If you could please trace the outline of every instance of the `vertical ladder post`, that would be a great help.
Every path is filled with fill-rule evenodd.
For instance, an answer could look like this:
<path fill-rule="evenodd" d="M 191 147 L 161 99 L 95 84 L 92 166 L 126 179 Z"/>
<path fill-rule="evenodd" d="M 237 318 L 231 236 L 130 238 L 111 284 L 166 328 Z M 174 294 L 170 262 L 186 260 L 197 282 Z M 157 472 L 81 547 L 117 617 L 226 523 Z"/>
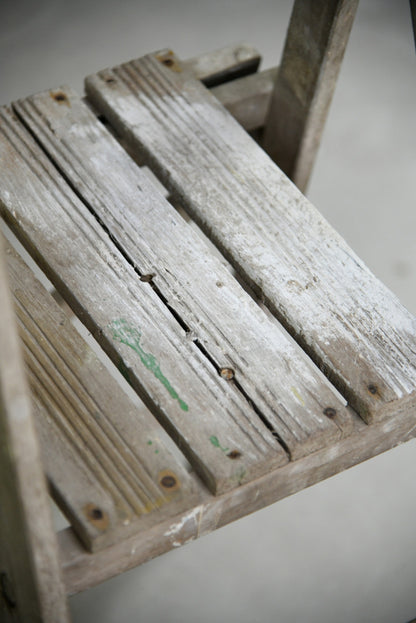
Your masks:
<path fill-rule="evenodd" d="M 340 68 L 358 4 L 358 0 L 295 0 L 280 66 L 276 80 L 264 129 L 262 145 L 265 150 L 285 173 L 289 176 L 302 192 L 306 190 L 318 148 Z"/>

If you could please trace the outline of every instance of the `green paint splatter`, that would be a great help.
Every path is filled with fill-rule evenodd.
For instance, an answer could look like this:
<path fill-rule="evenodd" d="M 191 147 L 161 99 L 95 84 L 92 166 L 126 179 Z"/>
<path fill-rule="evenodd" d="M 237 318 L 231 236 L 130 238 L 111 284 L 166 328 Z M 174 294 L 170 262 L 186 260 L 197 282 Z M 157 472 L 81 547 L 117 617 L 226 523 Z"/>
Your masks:
<path fill-rule="evenodd" d="M 147 443 L 148 446 L 149 444 L 149 446 L 153 444 L 153 443 L 150 439 Z"/>
<path fill-rule="evenodd" d="M 222 447 L 217 437 L 213 435 L 210 437 L 210 441 L 214 447 L 218 448 L 225 453 L 229 452 L 229 448 L 226 448 Z"/>
<path fill-rule="evenodd" d="M 189 407 L 179 396 L 175 389 L 171 385 L 167 378 L 163 375 L 158 362 L 154 355 L 145 352 L 141 346 L 140 342 L 142 335 L 139 330 L 129 325 L 127 321 L 123 319 L 118 319 L 110 323 L 109 327 L 112 331 L 113 335 L 113 339 L 130 347 L 136 352 L 147 369 L 151 371 L 167 390 L 173 399 L 177 399 L 182 410 L 188 411 Z"/>

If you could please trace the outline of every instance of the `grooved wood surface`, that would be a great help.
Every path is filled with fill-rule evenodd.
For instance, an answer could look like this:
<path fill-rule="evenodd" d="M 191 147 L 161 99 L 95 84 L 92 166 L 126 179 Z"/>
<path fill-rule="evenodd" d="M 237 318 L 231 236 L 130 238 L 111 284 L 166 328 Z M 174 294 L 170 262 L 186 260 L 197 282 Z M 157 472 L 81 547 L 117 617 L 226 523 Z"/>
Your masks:
<path fill-rule="evenodd" d="M 312 362 L 297 345 L 293 343 L 278 324 L 270 320 L 193 230 L 154 188 L 141 171 L 74 92 L 66 88 L 59 91 L 66 100 L 57 102 L 53 92 L 42 93 L 16 104 L 15 109 L 70 184 L 103 224 L 140 274 L 151 276 L 151 281 L 187 328 L 189 338 L 200 345 L 224 376 L 233 376 L 233 381 L 253 403 L 295 460 L 351 432 L 351 418 L 342 401 L 331 389 Z"/>
<path fill-rule="evenodd" d="M 178 322 L 150 284 L 142 280 L 84 204 L 64 181 L 37 144 L 10 111 L 5 107 L 0 113 L 0 203 L 1 213 L 78 316 L 168 430 L 213 492 L 222 492 L 286 462 L 287 455 L 237 386 L 223 378 Z"/>
<path fill-rule="evenodd" d="M 188 504 L 194 492 L 188 473 L 172 452 L 172 442 L 141 400 L 132 401 L 78 333 L 67 316 L 9 246 L 7 255 L 10 278 L 30 382 L 42 444 L 44 462 L 48 477 L 56 497 L 87 547 L 94 550 L 124 537 L 140 526 L 136 519 L 153 512 L 164 516 L 176 511 L 178 507 Z"/>
<path fill-rule="evenodd" d="M 0 619 L 5 623 L 16 621 L 36 621 L 69 623 L 69 616 L 61 574 L 57 543 L 54 533 L 40 451 L 33 417 L 30 393 L 26 378 L 10 288 L 2 234 L 0 234 L 0 475 Z"/>
<path fill-rule="evenodd" d="M 222 84 L 211 89 L 211 92 L 232 115 L 247 131 L 252 131 L 263 127 L 264 125 L 270 103 L 274 83 L 278 69 L 276 67 L 259 72 Z"/>
<path fill-rule="evenodd" d="M 154 171 L 244 276 L 273 312 L 320 366 L 366 422 L 395 414 L 398 409 L 414 410 L 416 397 L 416 322 L 395 297 L 369 270 L 318 212 L 204 87 L 189 74 L 170 71 L 153 54 L 86 78 L 87 94 L 96 108 L 107 117 L 116 130 Z"/>

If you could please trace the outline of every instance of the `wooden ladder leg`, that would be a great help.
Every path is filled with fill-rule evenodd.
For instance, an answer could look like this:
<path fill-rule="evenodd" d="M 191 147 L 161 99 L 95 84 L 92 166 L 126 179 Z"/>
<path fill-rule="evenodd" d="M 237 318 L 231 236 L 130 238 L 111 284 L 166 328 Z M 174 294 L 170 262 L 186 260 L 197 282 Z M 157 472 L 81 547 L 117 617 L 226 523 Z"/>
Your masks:
<path fill-rule="evenodd" d="M 295 0 L 285 43 L 281 64 L 276 79 L 264 130 L 262 146 L 285 173 L 291 178 L 301 191 L 305 192 L 319 145 L 322 132 L 358 4 L 358 0 Z"/>
<path fill-rule="evenodd" d="M 11 295 L 8 286 L 3 240 L 0 233 L 0 484 L 0 621 L 43 622 L 69 622 L 69 614 L 62 580 L 56 540 L 53 528 L 46 483 L 41 464 L 40 453 L 31 409 L 29 392 L 25 377 Z"/>

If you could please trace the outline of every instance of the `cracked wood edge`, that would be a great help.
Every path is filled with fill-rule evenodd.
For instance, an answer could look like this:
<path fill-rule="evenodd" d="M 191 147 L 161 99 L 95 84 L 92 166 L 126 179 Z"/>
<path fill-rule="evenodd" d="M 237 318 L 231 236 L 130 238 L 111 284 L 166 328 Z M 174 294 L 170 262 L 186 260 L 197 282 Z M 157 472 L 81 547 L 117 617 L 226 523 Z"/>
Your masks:
<path fill-rule="evenodd" d="M 410 410 L 416 403 L 416 320 L 370 271 L 318 212 L 200 82 L 188 75 L 171 72 L 151 55 L 86 78 L 87 94 L 93 104 L 111 123 L 182 204 L 271 310 L 320 367 L 357 412 L 368 422 L 392 415 L 405 403 Z"/>

